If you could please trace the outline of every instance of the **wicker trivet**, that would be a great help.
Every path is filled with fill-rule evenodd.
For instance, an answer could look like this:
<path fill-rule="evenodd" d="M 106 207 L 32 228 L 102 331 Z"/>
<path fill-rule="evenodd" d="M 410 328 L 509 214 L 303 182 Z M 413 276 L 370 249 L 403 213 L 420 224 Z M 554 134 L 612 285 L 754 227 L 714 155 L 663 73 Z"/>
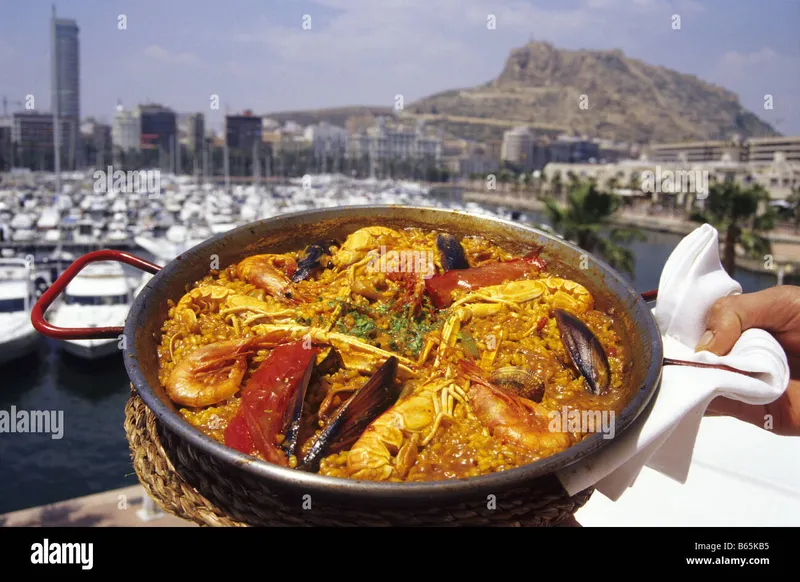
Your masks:
<path fill-rule="evenodd" d="M 487 509 L 485 500 L 419 509 L 363 509 L 314 502 L 313 509 L 304 509 L 301 503 L 289 504 L 252 476 L 220 462 L 191 447 L 160 425 L 151 411 L 133 391 L 126 407 L 125 430 L 132 454 L 134 469 L 147 492 L 164 511 L 205 526 L 527 526 L 553 526 L 572 521 L 573 513 L 586 503 L 594 490 L 590 488 L 570 498 L 554 478 L 544 478 L 525 488 L 497 495 L 496 509 Z"/>

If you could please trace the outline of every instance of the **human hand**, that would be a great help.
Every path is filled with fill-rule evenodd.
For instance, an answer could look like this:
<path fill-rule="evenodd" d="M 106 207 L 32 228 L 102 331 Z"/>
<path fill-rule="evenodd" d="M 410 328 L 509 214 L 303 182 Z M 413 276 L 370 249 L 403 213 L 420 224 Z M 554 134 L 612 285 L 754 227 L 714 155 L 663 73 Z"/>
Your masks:
<path fill-rule="evenodd" d="M 752 405 L 722 397 L 715 398 L 709 406 L 706 414 L 731 416 L 763 428 L 768 427 L 767 420 L 771 419 L 771 430 L 777 434 L 788 436 L 800 436 L 800 286 L 777 286 L 759 292 L 725 297 L 716 301 L 710 311 L 706 324 L 706 331 L 700 339 L 696 351 L 709 351 L 720 356 L 728 353 L 745 330 L 752 328 L 760 328 L 770 333 L 784 349 L 789 364 L 791 380 L 785 392 L 774 402 L 764 405 Z"/>

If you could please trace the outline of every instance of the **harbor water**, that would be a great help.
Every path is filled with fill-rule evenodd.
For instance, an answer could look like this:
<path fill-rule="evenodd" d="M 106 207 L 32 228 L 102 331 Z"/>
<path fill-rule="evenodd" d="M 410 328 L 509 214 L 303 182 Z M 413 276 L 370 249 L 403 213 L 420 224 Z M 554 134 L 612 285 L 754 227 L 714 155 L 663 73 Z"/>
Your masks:
<path fill-rule="evenodd" d="M 0 438 L 0 514 L 16 510 L 137 484 L 123 427 L 124 407 L 131 392 L 120 353 L 94 361 L 82 360 L 61 352 L 56 341 L 42 337 L 36 352 L 30 356 L 0 367 L 0 411 L 20 410 L 33 411 L 63 411 L 63 424 L 60 435 L 23 433 L 3 434 Z M 631 245 L 635 255 L 635 267 L 631 285 L 639 292 L 657 288 L 662 267 L 680 239 L 678 235 L 648 232 L 645 240 Z M 776 285 L 776 277 L 739 270 L 736 277 L 746 293 Z M 520 220 L 536 225 L 547 221 L 536 215 L 523 215 Z"/>

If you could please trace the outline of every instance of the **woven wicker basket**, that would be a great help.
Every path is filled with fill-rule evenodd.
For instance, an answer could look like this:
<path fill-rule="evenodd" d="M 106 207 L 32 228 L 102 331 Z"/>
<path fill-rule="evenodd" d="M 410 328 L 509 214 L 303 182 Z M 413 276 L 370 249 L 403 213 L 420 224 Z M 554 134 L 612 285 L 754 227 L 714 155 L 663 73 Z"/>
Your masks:
<path fill-rule="evenodd" d="M 206 526 L 536 526 L 577 525 L 572 516 L 591 496 L 593 489 L 588 489 L 572 497 L 568 496 L 555 478 L 544 478 L 523 489 L 513 490 L 497 496 L 495 509 L 489 509 L 485 500 L 432 507 L 421 510 L 360 510 L 354 507 L 314 502 L 313 511 L 303 508 L 301 503 L 290 504 L 260 481 L 242 471 L 220 463 L 202 452 L 192 448 L 158 423 L 154 415 L 133 390 L 126 407 L 125 431 L 131 449 L 134 469 L 147 492 L 162 509 L 181 518 Z"/>

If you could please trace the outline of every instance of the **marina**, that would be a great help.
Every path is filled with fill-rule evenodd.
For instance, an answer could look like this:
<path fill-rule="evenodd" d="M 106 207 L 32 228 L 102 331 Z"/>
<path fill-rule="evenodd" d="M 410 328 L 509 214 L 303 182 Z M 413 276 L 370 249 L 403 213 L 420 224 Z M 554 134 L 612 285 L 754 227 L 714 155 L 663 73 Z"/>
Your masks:
<path fill-rule="evenodd" d="M 23 433 L 4 435 L 0 442 L 0 453 L 5 475 L 0 484 L 0 514 L 48 505 L 137 485 L 123 428 L 124 408 L 131 391 L 116 338 L 97 343 L 55 341 L 38 335 L 26 355 L 15 355 L 0 368 L 4 377 L 0 400 L 0 410 L 62 410 L 64 414 L 63 438 L 54 441 L 49 434 Z M 163 190 L 161 199 L 140 204 L 137 197 L 126 194 L 107 196 L 104 212 L 94 212 L 64 204 L 63 216 L 74 216 L 102 232 L 108 232 L 112 207 L 126 205 L 125 226 L 130 236 L 125 245 L 126 250 L 162 265 L 214 233 L 274 215 L 312 208 L 374 204 L 397 204 L 447 207 L 494 215 L 548 229 L 547 218 L 538 213 L 463 201 L 446 190 L 432 193 L 425 185 L 402 181 L 354 180 L 343 176 L 321 175 L 309 180 L 267 187 L 234 186 L 231 193 L 180 181 Z M 121 272 L 98 263 L 71 283 L 64 301 L 47 311 L 58 325 L 121 325 L 132 298 L 149 277 L 124 266 Z M 630 243 L 636 259 L 630 284 L 641 292 L 658 286 L 662 266 L 682 236 L 677 234 L 647 231 L 645 241 Z M 55 249 L 37 253 L 32 262 L 37 279 L 30 283 L 34 298 L 80 251 L 85 242 L 63 242 Z M 746 293 L 775 285 L 775 275 L 741 271 L 736 276 Z M 16 292 L 4 291 L 12 301 L 7 309 L 20 308 L 20 285 Z M 4 199 L 18 202 L 25 197 L 6 189 Z M 28 264 L 23 256 L 11 262 L 18 271 Z M 98 242 L 92 249 L 107 245 Z"/>

